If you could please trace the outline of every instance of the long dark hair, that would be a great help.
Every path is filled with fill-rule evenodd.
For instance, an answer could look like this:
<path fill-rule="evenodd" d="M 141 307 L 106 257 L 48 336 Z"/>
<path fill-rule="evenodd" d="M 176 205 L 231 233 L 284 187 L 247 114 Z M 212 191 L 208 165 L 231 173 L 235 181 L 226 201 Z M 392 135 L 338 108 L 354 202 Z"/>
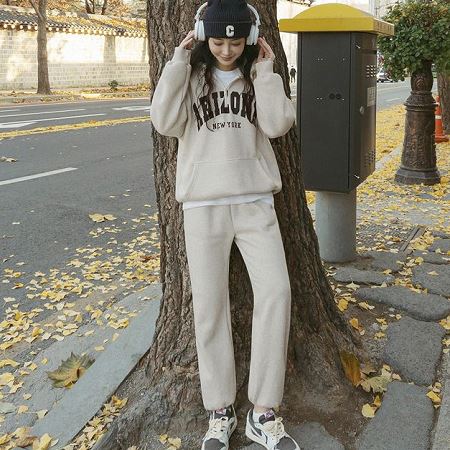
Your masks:
<path fill-rule="evenodd" d="M 215 66 L 216 62 L 214 55 L 210 51 L 207 37 L 207 40 L 198 42 L 192 50 L 190 59 L 190 63 L 192 68 L 192 74 L 196 71 L 200 71 L 199 84 L 197 91 L 198 97 L 205 95 L 209 96 L 213 89 L 214 85 L 212 77 L 212 71 Z M 236 61 L 236 65 L 240 70 L 244 78 L 245 87 L 244 92 L 254 95 L 254 88 L 251 74 L 252 66 L 258 55 L 259 49 L 257 45 L 245 45 L 244 50 L 240 57 Z"/>

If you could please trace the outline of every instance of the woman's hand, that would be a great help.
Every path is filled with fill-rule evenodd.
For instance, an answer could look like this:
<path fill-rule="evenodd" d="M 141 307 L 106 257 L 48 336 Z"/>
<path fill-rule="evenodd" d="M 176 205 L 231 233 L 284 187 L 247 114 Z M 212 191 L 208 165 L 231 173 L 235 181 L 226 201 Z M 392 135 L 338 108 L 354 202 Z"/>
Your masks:
<path fill-rule="evenodd" d="M 183 40 L 180 44 L 179 47 L 184 48 L 188 50 L 191 50 L 193 46 L 194 40 L 194 30 L 191 30 Z"/>
<path fill-rule="evenodd" d="M 274 61 L 275 59 L 275 55 L 273 51 L 267 42 L 264 37 L 259 37 L 257 42 L 260 48 L 257 60 L 257 62 L 260 62 L 268 60 Z"/>

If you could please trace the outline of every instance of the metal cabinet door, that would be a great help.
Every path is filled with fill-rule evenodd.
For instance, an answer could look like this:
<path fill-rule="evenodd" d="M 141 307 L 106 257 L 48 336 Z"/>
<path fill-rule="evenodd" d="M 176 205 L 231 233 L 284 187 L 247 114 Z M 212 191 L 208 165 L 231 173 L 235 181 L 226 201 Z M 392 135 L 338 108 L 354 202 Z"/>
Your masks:
<path fill-rule="evenodd" d="M 350 49 L 351 33 L 299 33 L 299 44 L 298 48 L 300 65 L 299 72 L 297 104 L 300 136 L 300 147 L 305 188 L 311 190 L 322 190 L 338 192 L 348 192 L 349 148 L 349 117 Z"/>

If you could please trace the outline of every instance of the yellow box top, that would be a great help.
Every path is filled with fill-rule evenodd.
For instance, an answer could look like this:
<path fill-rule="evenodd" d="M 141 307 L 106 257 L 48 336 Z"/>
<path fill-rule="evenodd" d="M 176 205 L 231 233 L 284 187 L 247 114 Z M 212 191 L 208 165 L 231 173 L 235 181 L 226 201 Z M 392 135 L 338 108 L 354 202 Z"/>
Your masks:
<path fill-rule="evenodd" d="M 370 14 L 357 8 L 348 5 L 336 3 L 329 3 L 312 6 L 290 19 L 279 19 L 279 30 L 282 32 L 342 32 L 359 31 L 385 35 L 394 35 L 394 28 L 393 24 L 377 19 Z"/>

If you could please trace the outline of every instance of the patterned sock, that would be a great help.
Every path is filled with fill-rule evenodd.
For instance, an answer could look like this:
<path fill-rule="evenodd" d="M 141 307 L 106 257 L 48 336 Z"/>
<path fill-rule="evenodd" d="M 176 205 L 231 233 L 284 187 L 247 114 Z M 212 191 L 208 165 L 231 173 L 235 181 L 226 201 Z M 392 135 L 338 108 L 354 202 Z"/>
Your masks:
<path fill-rule="evenodd" d="M 219 418 L 225 416 L 229 417 L 229 418 L 233 417 L 233 413 L 231 405 L 230 405 L 227 407 L 221 408 L 211 412 L 213 418 Z"/>
<path fill-rule="evenodd" d="M 253 420 L 262 424 L 266 422 L 271 420 L 275 420 L 275 414 L 273 410 L 271 409 L 264 413 L 257 413 L 253 408 Z"/>

